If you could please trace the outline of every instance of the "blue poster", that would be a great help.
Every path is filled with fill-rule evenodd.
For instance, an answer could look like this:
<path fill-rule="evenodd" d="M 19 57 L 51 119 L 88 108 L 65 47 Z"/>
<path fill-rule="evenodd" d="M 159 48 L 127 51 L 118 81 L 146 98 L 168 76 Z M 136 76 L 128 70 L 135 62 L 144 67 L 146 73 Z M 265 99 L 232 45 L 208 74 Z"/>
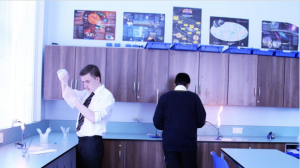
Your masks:
<path fill-rule="evenodd" d="M 143 13 L 138 13 L 124 12 L 123 21 L 123 41 L 135 41 L 144 42 L 148 41 L 159 42 L 164 42 L 165 22 L 165 14 Z"/>

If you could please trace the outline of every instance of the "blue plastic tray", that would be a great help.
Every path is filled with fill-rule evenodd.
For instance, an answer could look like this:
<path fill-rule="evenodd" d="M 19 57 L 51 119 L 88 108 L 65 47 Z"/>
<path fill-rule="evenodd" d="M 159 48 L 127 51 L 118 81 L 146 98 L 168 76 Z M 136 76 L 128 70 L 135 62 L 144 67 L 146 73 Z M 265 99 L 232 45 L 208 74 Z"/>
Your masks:
<path fill-rule="evenodd" d="M 298 51 L 295 57 L 298 58 L 299 58 L 299 53 Z"/>
<path fill-rule="evenodd" d="M 253 53 L 251 54 L 258 55 L 262 55 L 273 56 L 274 52 L 274 50 L 265 50 L 257 49 L 253 49 Z"/>
<path fill-rule="evenodd" d="M 178 50 L 193 51 L 197 51 L 198 48 L 198 44 L 187 44 L 175 43 L 171 48 L 171 50 Z"/>
<path fill-rule="evenodd" d="M 146 47 L 145 45 L 145 49 L 158 49 L 169 50 L 170 48 L 171 43 L 167 43 L 155 42 L 147 42 Z"/>
<path fill-rule="evenodd" d="M 112 43 L 106 43 L 107 48 L 108 47 L 112 47 L 113 46 Z"/>
<path fill-rule="evenodd" d="M 279 50 L 275 50 L 274 55 L 275 56 L 290 57 L 296 57 L 296 54 L 299 52 L 293 51 L 287 51 Z"/>
<path fill-rule="evenodd" d="M 122 45 L 119 43 L 114 43 L 114 47 L 120 47 Z"/>
<path fill-rule="evenodd" d="M 292 152 L 287 152 L 285 153 L 294 157 L 299 158 L 299 154 L 296 154 Z"/>
<path fill-rule="evenodd" d="M 218 53 L 222 52 L 223 46 L 219 46 L 207 45 L 202 45 L 196 50 L 200 51 L 209 52 L 220 52 Z"/>
<path fill-rule="evenodd" d="M 232 53 L 247 54 L 251 54 L 252 52 L 252 48 L 242 48 L 234 47 L 230 47 L 223 52 L 224 53 Z"/>
<path fill-rule="evenodd" d="M 125 47 L 131 47 L 131 44 L 126 44 Z"/>

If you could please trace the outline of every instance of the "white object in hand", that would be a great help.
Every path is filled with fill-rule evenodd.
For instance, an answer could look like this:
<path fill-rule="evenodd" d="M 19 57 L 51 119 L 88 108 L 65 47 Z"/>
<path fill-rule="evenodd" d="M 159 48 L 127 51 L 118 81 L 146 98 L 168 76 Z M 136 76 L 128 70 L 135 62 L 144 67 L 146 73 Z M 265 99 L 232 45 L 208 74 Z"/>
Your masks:
<path fill-rule="evenodd" d="M 71 108 L 75 108 L 74 107 L 79 101 L 77 98 L 76 94 L 73 89 L 72 89 L 69 87 L 67 87 L 63 93 L 63 97 L 64 99 Z"/>
<path fill-rule="evenodd" d="M 57 74 L 59 79 L 62 83 L 66 84 L 67 87 L 68 85 L 69 75 L 66 69 L 61 69 L 57 71 Z"/>
<path fill-rule="evenodd" d="M 51 131 L 51 130 L 50 126 L 49 129 L 48 127 L 46 131 L 44 135 L 38 127 L 37 129 L 38 134 L 39 132 L 40 138 L 40 143 L 47 143 L 48 141 L 48 135 Z"/>

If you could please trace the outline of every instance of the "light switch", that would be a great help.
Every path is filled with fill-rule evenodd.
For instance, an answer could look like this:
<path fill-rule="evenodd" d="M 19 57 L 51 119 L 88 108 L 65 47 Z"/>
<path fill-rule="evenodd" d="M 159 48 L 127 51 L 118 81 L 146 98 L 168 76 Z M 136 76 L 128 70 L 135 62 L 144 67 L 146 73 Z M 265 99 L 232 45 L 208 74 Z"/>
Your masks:
<path fill-rule="evenodd" d="M 0 133 L 0 143 L 3 143 L 3 133 Z"/>

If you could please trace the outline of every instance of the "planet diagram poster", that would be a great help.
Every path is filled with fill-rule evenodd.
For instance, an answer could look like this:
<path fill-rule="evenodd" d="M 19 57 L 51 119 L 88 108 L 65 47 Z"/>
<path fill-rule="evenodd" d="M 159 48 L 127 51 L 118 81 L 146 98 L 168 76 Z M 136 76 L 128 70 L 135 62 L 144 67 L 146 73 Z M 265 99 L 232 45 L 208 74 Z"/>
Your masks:
<path fill-rule="evenodd" d="M 198 8 L 178 7 L 173 7 L 173 22 L 172 39 L 172 43 L 194 44 L 200 44 L 201 42 L 201 25 L 202 9 Z"/>
<path fill-rule="evenodd" d="M 165 24 L 165 14 L 149 13 L 142 13 L 124 12 L 123 19 L 123 41 L 138 41 L 142 42 L 145 41 L 164 42 Z"/>
<path fill-rule="evenodd" d="M 214 45 L 220 45 L 237 46 L 241 46 L 248 47 L 249 31 L 249 20 L 247 19 L 232 18 L 218 17 L 210 17 L 210 31 L 209 44 Z"/>
<path fill-rule="evenodd" d="M 116 12 L 112 11 L 93 11 L 79 10 L 75 10 L 74 13 L 74 24 L 73 39 L 79 39 L 100 40 L 115 40 L 116 18 Z"/>
<path fill-rule="evenodd" d="M 267 21 L 262 21 L 262 35 L 261 48 L 275 49 L 284 50 L 298 50 L 299 31 L 299 27 L 295 25 L 288 23 L 283 22 Z"/>

